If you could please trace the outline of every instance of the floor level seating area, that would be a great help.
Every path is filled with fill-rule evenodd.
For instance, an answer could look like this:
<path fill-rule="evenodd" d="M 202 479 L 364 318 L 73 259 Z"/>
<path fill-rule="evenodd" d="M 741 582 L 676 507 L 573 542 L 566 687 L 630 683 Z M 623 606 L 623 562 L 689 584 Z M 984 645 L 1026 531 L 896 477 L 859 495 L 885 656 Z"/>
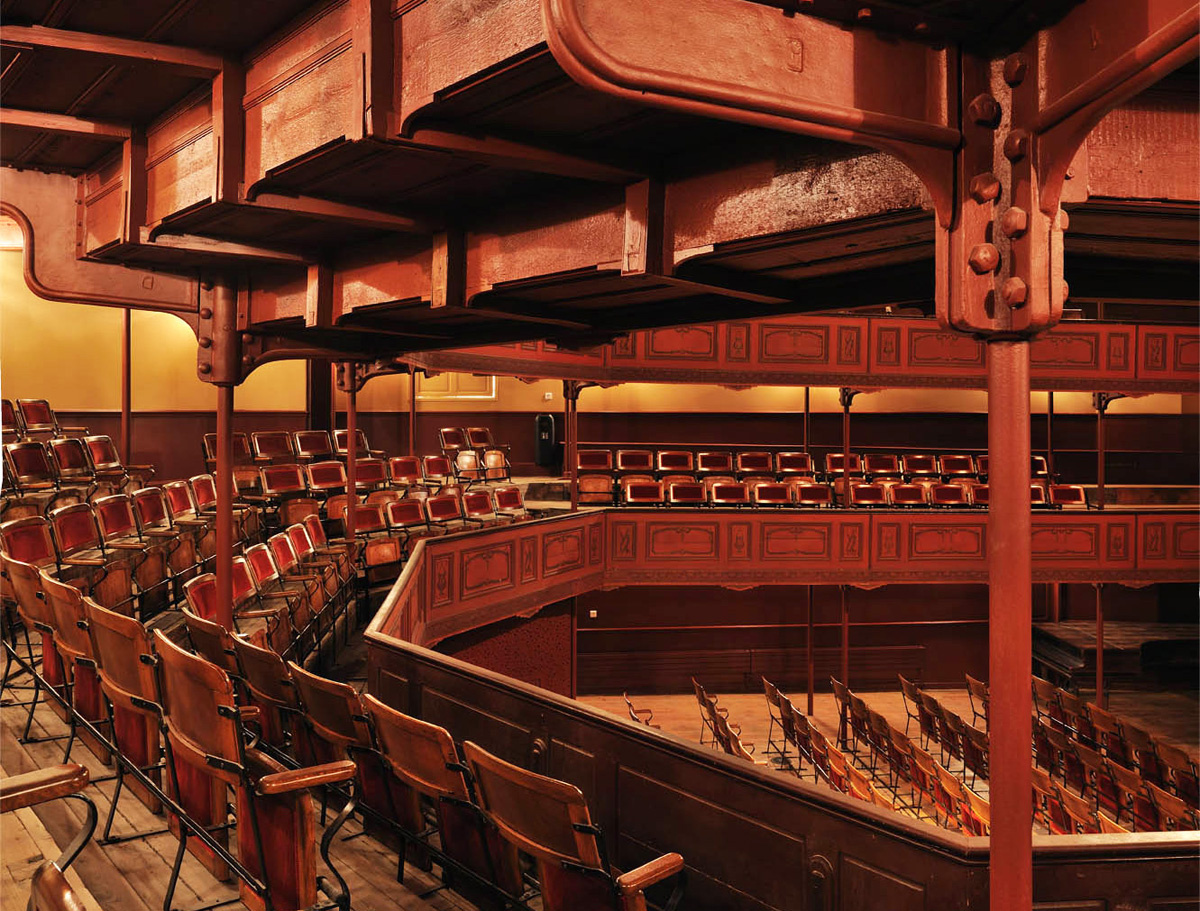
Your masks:
<path fill-rule="evenodd" d="M 748 742 L 727 709 L 694 678 L 693 685 L 701 720 L 700 743 L 739 758 L 825 784 L 835 790 L 912 817 L 970 835 L 987 835 L 990 825 L 988 715 L 989 696 L 986 682 L 966 677 L 971 716 L 969 720 L 940 702 L 937 696 L 900 675 L 905 721 L 903 730 L 835 678 L 830 679 L 837 710 L 836 732 L 825 733 L 767 678 L 762 679 L 768 714 L 765 746 Z M 1191 830 L 1200 828 L 1197 800 L 1197 764 L 1187 752 L 1150 734 L 1131 722 L 1035 677 L 1032 683 L 1035 705 L 1031 759 L 1033 779 L 1033 827 L 1044 834 L 1081 834 Z M 631 720 L 646 724 L 652 709 L 636 709 L 626 695 Z"/>

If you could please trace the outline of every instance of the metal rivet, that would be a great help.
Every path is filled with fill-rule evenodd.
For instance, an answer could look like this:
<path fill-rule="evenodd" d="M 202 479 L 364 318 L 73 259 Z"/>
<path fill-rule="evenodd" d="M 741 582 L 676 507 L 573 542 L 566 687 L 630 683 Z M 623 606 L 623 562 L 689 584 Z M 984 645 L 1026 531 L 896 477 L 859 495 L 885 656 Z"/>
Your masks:
<path fill-rule="evenodd" d="M 871 18 L 872 12 L 869 7 L 862 7 L 857 11 L 856 15 L 859 20 L 867 20 Z"/>
<path fill-rule="evenodd" d="M 249 354 L 244 354 L 241 360 L 243 364 L 248 366 L 252 364 L 254 360 L 253 356 Z"/>
<path fill-rule="evenodd" d="M 929 31 L 929 27 L 928 23 L 923 21 L 917 23 L 914 27 L 914 31 L 918 34 L 925 34 Z"/>
<path fill-rule="evenodd" d="M 1003 150 L 1006 157 L 1011 161 L 1016 161 L 1024 157 L 1028 151 L 1029 135 L 1027 131 L 1023 130 L 1014 130 L 1005 138 Z"/>
<path fill-rule="evenodd" d="M 1003 283 L 1001 290 L 1001 297 L 1005 304 L 1012 308 L 1019 308 L 1024 306 L 1027 300 L 1028 290 L 1026 283 L 1020 277 L 1011 277 Z"/>
<path fill-rule="evenodd" d="M 1015 53 L 1006 58 L 1003 69 L 1003 76 L 1006 83 L 1010 86 L 1017 86 L 1024 80 L 1028 69 L 1028 62 L 1025 56 L 1019 53 Z"/>
<path fill-rule="evenodd" d="M 1028 228 L 1028 214 L 1022 207 L 1014 206 L 1004 212 L 1000 219 L 1000 226 L 1003 233 L 1010 238 L 1015 238 L 1025 233 Z"/>
<path fill-rule="evenodd" d="M 973 247 L 969 254 L 968 263 L 977 274 L 985 274 L 995 271 L 999 264 L 1000 258 L 998 249 L 991 243 L 982 243 Z"/>
<path fill-rule="evenodd" d="M 198 343 L 201 348 L 207 348 L 211 347 L 212 343 L 212 339 L 208 337 L 199 337 Z"/>
<path fill-rule="evenodd" d="M 211 319 L 213 312 L 211 308 L 204 307 L 200 309 L 199 314 L 200 318 L 206 320 Z"/>
<path fill-rule="evenodd" d="M 253 335 L 249 333 L 243 333 L 241 336 L 242 343 L 248 345 L 253 343 L 254 339 Z"/>
<path fill-rule="evenodd" d="M 201 363 L 198 368 L 199 373 L 206 375 L 212 372 L 212 365 L 208 363 Z"/>
<path fill-rule="evenodd" d="M 1065 280 L 1062 284 L 1062 297 L 1065 302 L 1070 296 L 1069 285 Z"/>
<path fill-rule="evenodd" d="M 969 191 L 972 198 L 978 203 L 982 204 L 993 201 L 999 197 L 1001 188 L 1000 183 L 994 174 L 987 172 L 973 176 L 970 182 Z"/>
<path fill-rule="evenodd" d="M 987 93 L 982 93 L 973 98 L 968 106 L 968 117 L 977 125 L 994 129 L 999 125 L 1001 117 L 1001 109 L 999 104 L 993 96 Z"/>
<path fill-rule="evenodd" d="M 1066 233 L 1069 227 L 1070 219 L 1068 213 L 1064 210 L 1060 209 L 1058 213 L 1058 229 Z"/>

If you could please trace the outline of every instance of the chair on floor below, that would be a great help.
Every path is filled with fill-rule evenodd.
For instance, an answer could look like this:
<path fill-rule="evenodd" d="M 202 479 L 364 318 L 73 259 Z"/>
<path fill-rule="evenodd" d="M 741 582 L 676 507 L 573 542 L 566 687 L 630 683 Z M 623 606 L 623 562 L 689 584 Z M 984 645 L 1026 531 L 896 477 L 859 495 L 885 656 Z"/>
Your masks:
<path fill-rule="evenodd" d="M 662 907 L 666 911 L 675 911 L 682 899 L 685 885 L 683 857 L 674 853 L 665 854 L 625 874 L 614 874 L 610 869 L 600 828 L 593 824 L 583 794 L 573 785 L 533 773 L 507 763 L 468 741 L 463 746 L 466 762 L 475 781 L 478 799 L 484 813 L 511 844 L 536 859 L 544 911 L 641 911 L 646 908 L 644 890 L 671 877 L 678 876 L 674 891 Z"/>

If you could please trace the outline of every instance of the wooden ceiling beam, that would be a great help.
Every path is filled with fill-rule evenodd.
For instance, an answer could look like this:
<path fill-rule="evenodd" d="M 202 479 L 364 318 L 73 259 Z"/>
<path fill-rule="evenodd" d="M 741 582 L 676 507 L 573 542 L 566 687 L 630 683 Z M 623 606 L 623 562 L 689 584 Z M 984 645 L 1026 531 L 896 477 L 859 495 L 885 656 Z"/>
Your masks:
<path fill-rule="evenodd" d="M 243 199 L 242 203 L 250 206 L 294 214 L 319 220 L 349 224 L 356 226 L 400 233 L 424 234 L 431 233 L 432 229 L 423 221 L 408 216 L 362 206 L 315 197 L 299 195 L 295 196 L 265 192 Z"/>
<path fill-rule="evenodd" d="M 7 25 L 0 29 L 0 42 L 84 53 L 119 61 L 156 64 L 193 77 L 212 78 L 222 70 L 225 62 L 220 55 L 200 50 L 172 45 L 35 25 L 31 26 Z"/>
<path fill-rule="evenodd" d="M 130 124 L 84 118 L 62 114 L 12 108 L 0 108 L 0 126 L 32 129 L 44 132 L 90 136 L 99 140 L 110 140 L 114 142 L 120 142 L 130 138 L 132 130 Z"/>
<path fill-rule="evenodd" d="M 475 136 L 443 129 L 417 129 L 410 138 L 416 144 L 431 147 L 493 166 L 597 182 L 623 185 L 642 180 L 644 175 L 628 169 L 524 143 L 491 136 Z"/>

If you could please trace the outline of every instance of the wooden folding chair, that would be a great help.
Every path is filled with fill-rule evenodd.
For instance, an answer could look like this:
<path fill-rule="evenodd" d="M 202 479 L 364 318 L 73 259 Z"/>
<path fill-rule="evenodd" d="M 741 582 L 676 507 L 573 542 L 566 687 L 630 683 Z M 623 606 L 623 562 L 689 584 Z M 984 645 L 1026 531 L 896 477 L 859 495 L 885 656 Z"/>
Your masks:
<path fill-rule="evenodd" d="M 584 796 L 575 786 L 527 771 L 499 759 L 470 741 L 463 745 L 466 761 L 475 781 L 478 799 L 484 813 L 511 844 L 536 859 L 544 911 L 644 911 L 646 906 L 644 890 L 675 875 L 677 879 L 672 894 L 662 906 L 665 911 L 675 911 L 683 896 L 685 886 L 683 857 L 671 852 L 625 874 L 614 874 L 608 863 L 601 829 L 592 822 Z"/>

